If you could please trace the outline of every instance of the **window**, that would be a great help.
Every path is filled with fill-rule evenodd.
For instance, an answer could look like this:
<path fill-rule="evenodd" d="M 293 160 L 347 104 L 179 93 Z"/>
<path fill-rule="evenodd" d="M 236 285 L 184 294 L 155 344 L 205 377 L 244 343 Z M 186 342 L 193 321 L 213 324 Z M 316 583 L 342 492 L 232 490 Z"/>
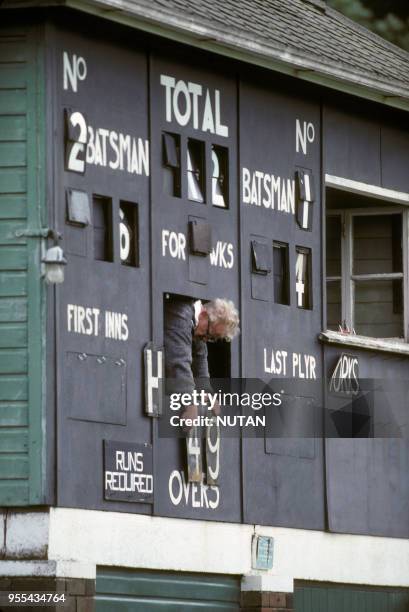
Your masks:
<path fill-rule="evenodd" d="M 407 213 L 403 208 L 392 205 L 388 207 L 376 200 L 346 193 L 342 196 L 329 194 L 327 200 L 326 243 L 327 328 L 336 331 L 347 328 L 359 335 L 377 338 L 404 338 L 404 289 L 406 272 L 403 257 L 405 238 L 404 228 L 406 224 Z M 339 203 L 343 203 L 343 208 L 339 208 Z"/>
<path fill-rule="evenodd" d="M 326 286 L 327 294 L 327 325 L 328 329 L 338 330 L 339 326 L 343 320 L 342 313 L 341 295 L 342 287 L 341 258 L 341 248 L 342 220 L 340 215 L 332 216 L 328 215 L 326 222 L 326 264 L 327 282 Z"/>
<path fill-rule="evenodd" d="M 113 244 L 112 221 L 112 202 L 111 198 L 93 195 L 93 218 L 94 240 L 94 257 L 96 260 L 113 262 Z"/>
<path fill-rule="evenodd" d="M 288 264 L 289 254 L 288 244 L 277 242 L 273 242 L 273 263 L 274 285 L 274 302 L 278 304 L 289 305 L 290 302 L 289 297 L 289 268 Z"/>
<path fill-rule="evenodd" d="M 224 147 L 213 145 L 212 148 L 212 205 L 223 208 L 228 208 L 228 150 Z"/>
<path fill-rule="evenodd" d="M 194 201 L 201 202 L 205 202 L 205 151 L 204 142 L 192 139 L 188 139 L 187 156 L 187 167 L 188 189 L 188 199 Z"/>
<path fill-rule="evenodd" d="M 174 197 L 181 197 L 181 178 L 180 155 L 180 135 L 168 133 L 164 132 L 162 136 L 163 168 L 163 187 L 164 193 Z"/>

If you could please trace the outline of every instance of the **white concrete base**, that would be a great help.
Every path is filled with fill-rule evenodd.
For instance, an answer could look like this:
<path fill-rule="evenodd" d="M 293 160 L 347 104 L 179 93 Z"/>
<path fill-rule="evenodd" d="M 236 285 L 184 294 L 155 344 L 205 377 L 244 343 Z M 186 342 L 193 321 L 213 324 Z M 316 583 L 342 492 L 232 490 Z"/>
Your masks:
<path fill-rule="evenodd" d="M 50 576 L 54 577 L 56 574 L 56 563 L 52 561 L 32 561 L 16 560 L 12 561 L 8 560 L 6 561 L 0 561 L 0 576 L 3 577 L 17 576 L 26 577 L 45 577 Z"/>
<path fill-rule="evenodd" d="M 251 591 L 280 592 L 290 593 L 294 591 L 294 581 L 291 577 L 285 576 L 273 575 L 265 572 L 264 575 L 245 575 L 242 580 L 241 585 L 241 591 Z"/>
<path fill-rule="evenodd" d="M 6 516 L 5 531 L 6 540 L 5 545 L 6 554 L 7 558 L 14 558 L 18 559 L 27 558 L 47 558 L 48 539 L 49 529 L 49 514 L 46 512 L 8 512 Z"/>
<path fill-rule="evenodd" d="M 61 577 L 95 578 L 97 565 L 120 567 L 227 574 L 243 576 L 242 586 L 243 590 L 292 592 L 295 580 L 301 580 L 397 587 L 409 587 L 409 540 L 379 537 L 332 534 L 315 531 L 166 518 L 120 513 L 73 509 L 53 508 L 48 512 L 16 512 L 14 517 L 8 516 L 5 532 L 5 552 L 14 555 L 19 550 L 34 557 L 46 549 L 48 561 L 4 561 L 0 563 L 0 575 L 54 575 Z M 254 533 L 274 537 L 274 563 L 271 571 L 256 571 L 251 569 L 251 541 Z"/>
<path fill-rule="evenodd" d="M 14 576 L 25 577 L 45 577 L 68 578 L 75 578 L 96 579 L 96 565 L 74 562 L 38 561 L 14 560 L 7 560 L 5 561 L 0 561 L 0 577 L 10 577 Z"/>

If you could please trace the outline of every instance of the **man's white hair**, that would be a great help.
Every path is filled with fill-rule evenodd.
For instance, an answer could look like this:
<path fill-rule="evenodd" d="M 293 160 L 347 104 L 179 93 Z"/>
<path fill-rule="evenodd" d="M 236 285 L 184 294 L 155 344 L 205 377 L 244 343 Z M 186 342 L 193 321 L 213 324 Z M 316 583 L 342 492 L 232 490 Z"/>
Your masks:
<path fill-rule="evenodd" d="M 210 323 L 221 324 L 224 326 L 224 334 L 220 339 L 231 341 L 239 332 L 239 314 L 232 300 L 217 298 L 206 303 L 204 307 L 208 315 Z"/>

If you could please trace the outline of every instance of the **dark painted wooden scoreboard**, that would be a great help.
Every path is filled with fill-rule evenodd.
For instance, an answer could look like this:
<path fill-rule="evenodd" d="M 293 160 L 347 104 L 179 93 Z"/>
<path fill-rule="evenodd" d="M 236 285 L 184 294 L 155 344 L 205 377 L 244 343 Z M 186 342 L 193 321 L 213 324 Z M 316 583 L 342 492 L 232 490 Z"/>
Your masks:
<path fill-rule="evenodd" d="M 409 533 L 409 503 L 406 381 L 409 369 L 405 340 L 407 329 L 407 210 L 409 143 L 407 120 L 361 100 L 343 97 L 273 74 L 119 29 L 114 35 L 94 21 L 92 29 L 68 18 L 49 21 L 47 54 L 50 216 L 61 235 L 66 260 L 65 281 L 55 292 L 55 355 L 55 400 L 50 407 L 56 422 L 56 505 L 189 518 L 407 537 Z M 286 395 L 279 428 L 267 408 L 264 428 L 254 436 L 224 435 L 210 442 L 218 473 L 213 482 L 206 473 L 206 439 L 195 445 L 203 466 L 201 481 L 188 481 L 186 439 L 161 435 L 161 422 L 167 418 L 163 387 L 164 308 L 167 301 L 184 296 L 204 300 L 223 297 L 233 300 L 240 310 L 241 335 L 231 343 L 210 346 L 210 368 L 215 378 L 258 382 Z"/>

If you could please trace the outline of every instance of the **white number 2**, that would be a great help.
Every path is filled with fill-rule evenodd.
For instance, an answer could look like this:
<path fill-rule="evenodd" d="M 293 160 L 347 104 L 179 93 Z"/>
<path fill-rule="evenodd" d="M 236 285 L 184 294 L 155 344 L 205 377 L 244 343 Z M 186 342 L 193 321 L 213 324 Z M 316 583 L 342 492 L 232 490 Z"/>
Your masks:
<path fill-rule="evenodd" d="M 70 125 L 74 128 L 79 127 L 79 134 L 76 141 L 67 141 L 67 170 L 84 174 L 85 168 L 85 149 L 87 142 L 87 125 L 84 117 L 80 112 L 76 111 L 70 115 L 69 120 Z"/>

